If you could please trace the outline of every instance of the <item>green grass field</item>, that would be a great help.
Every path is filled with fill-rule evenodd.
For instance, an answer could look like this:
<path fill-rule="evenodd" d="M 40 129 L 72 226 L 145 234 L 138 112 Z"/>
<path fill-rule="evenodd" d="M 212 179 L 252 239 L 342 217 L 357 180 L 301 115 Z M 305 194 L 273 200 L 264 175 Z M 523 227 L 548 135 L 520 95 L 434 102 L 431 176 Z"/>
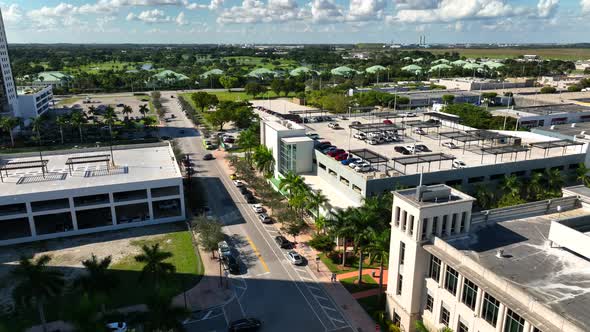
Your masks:
<path fill-rule="evenodd" d="M 470 58 L 493 58 L 497 59 L 504 58 L 514 58 L 519 56 L 519 55 L 532 54 L 540 56 L 546 59 L 569 60 L 583 60 L 590 59 L 590 48 L 518 48 L 497 48 L 483 49 L 471 48 L 467 49 L 461 48 L 459 49 L 426 49 L 426 51 L 436 54 L 443 54 L 447 52 L 457 52 L 462 56 Z"/>
<path fill-rule="evenodd" d="M 354 293 L 371 289 L 378 288 L 379 286 L 377 282 L 369 275 L 363 274 L 362 279 L 363 283 L 361 284 L 356 283 L 358 278 L 357 276 L 344 279 L 340 280 L 340 282 L 350 293 Z"/>
<path fill-rule="evenodd" d="M 297 63 L 293 60 L 281 59 L 273 60 L 263 64 L 262 60 L 263 58 L 258 57 L 242 56 L 229 56 L 222 59 L 227 60 L 234 59 L 237 64 L 241 65 L 243 69 L 258 68 L 277 69 L 281 69 L 292 68 L 297 67 Z M 274 61 L 278 61 L 280 63 L 277 65 L 273 64 Z"/>
<path fill-rule="evenodd" d="M 173 257 L 167 260 L 176 267 L 176 273 L 169 277 L 163 286 L 179 295 L 183 290 L 190 289 L 199 282 L 204 272 L 204 268 L 200 256 L 195 253 L 189 231 L 179 230 L 170 232 L 159 237 L 148 240 L 139 240 L 131 243 L 135 246 L 150 245 L 160 242 L 161 250 L 173 252 Z M 153 288 L 148 281 L 139 281 L 140 272 L 142 268 L 142 264 L 136 262 L 133 255 L 128 255 L 109 268 L 118 277 L 118 285 L 113 290 L 108 299 L 107 308 L 113 309 L 143 303 Z M 67 317 L 67 309 L 79 302 L 82 293 L 71 291 L 66 294 L 53 300 L 50 305 L 46 305 L 46 314 L 48 322 Z M 30 326 L 38 324 L 38 315 L 36 309 L 23 310 L 18 316 L 0 316 L 0 322 L 8 322 L 8 331 L 21 331 Z"/>
<path fill-rule="evenodd" d="M 130 70 L 137 69 L 137 67 L 143 65 L 144 63 L 121 62 L 117 61 L 112 61 L 108 62 L 103 62 L 91 63 L 86 65 L 74 67 L 65 66 L 64 71 L 69 71 L 69 72 L 73 71 L 78 70 L 94 73 L 101 71 L 110 70 Z"/>

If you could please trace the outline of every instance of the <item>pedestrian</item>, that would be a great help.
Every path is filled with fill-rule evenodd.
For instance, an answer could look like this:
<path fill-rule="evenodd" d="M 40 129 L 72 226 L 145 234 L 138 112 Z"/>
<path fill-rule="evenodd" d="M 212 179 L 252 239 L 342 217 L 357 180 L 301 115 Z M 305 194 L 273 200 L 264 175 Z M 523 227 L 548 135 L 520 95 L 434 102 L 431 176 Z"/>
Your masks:
<path fill-rule="evenodd" d="M 336 273 L 332 273 L 331 280 L 333 283 L 337 281 L 337 277 Z"/>

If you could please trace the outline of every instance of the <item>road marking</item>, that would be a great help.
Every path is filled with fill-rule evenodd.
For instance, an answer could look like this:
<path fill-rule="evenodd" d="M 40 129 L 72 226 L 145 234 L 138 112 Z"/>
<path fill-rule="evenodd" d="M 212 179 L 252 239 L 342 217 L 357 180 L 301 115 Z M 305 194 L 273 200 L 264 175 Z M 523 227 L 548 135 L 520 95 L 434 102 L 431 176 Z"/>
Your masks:
<path fill-rule="evenodd" d="M 201 319 L 203 320 L 207 319 L 212 313 L 212 311 L 208 311 L 207 314 Z"/>
<path fill-rule="evenodd" d="M 342 324 L 346 324 L 346 322 L 339 319 L 336 319 L 332 317 L 328 316 L 332 321 L 334 321 L 338 322 Z"/>
<path fill-rule="evenodd" d="M 318 291 L 321 290 L 317 287 L 309 285 L 306 286 L 311 289 L 318 290 Z"/>
<path fill-rule="evenodd" d="M 322 305 L 320 305 L 322 308 L 336 312 L 339 312 L 334 308 Z"/>
<path fill-rule="evenodd" d="M 303 269 L 296 268 L 294 267 L 295 270 L 300 273 L 307 273 L 307 271 Z"/>
<path fill-rule="evenodd" d="M 248 235 L 245 235 L 246 238 L 253 250 L 255 252 L 264 268 L 267 271 L 265 272 L 270 272 L 270 271 L 266 263 L 259 252 L 257 248 L 253 242 L 249 237 Z"/>
<path fill-rule="evenodd" d="M 312 294 L 313 296 L 317 298 L 319 298 L 323 300 L 328 301 L 329 299 L 325 297 L 318 295 L 317 295 L 313 293 Z"/>

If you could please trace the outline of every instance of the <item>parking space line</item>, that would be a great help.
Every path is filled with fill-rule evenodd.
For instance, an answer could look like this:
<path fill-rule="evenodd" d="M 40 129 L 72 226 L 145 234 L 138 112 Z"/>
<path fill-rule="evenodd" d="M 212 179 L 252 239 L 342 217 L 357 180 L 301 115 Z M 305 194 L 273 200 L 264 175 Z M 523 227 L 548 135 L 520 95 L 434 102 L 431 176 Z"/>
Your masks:
<path fill-rule="evenodd" d="M 338 312 L 335 308 L 322 305 L 320 305 L 322 308 L 336 312 Z"/>
<path fill-rule="evenodd" d="M 342 320 L 338 319 L 328 316 L 332 321 L 334 321 L 338 322 L 342 324 L 346 324 L 346 322 Z"/>
<path fill-rule="evenodd" d="M 328 301 L 329 299 L 323 296 L 317 295 L 312 293 L 313 296 L 317 298 L 321 298 L 320 299 Z"/>
<path fill-rule="evenodd" d="M 248 242 L 259 259 L 263 267 L 266 271 L 266 272 L 270 272 L 270 271 L 266 263 L 259 252 L 257 248 L 253 242 L 249 237 L 250 236 L 246 235 L 245 236 Z"/>

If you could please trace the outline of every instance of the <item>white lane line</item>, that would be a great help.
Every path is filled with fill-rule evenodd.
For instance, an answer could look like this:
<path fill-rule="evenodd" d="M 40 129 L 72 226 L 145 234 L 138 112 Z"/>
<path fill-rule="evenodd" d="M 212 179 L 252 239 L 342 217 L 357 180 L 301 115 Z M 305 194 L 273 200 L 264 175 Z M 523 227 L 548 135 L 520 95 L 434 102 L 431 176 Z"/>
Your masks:
<path fill-rule="evenodd" d="M 346 322 L 342 320 L 338 319 L 328 316 L 332 321 L 334 321 L 338 322 L 342 324 L 346 324 Z"/>
<path fill-rule="evenodd" d="M 336 312 L 337 312 L 339 311 L 334 308 L 322 305 L 320 305 L 322 308 Z"/>
<path fill-rule="evenodd" d="M 203 320 L 207 319 L 212 313 L 212 311 L 208 311 L 207 314 L 201 319 Z"/>
<path fill-rule="evenodd" d="M 306 281 L 314 282 L 316 281 L 312 279 L 307 277 L 301 276 L 301 280 L 302 279 Z"/>
<path fill-rule="evenodd" d="M 328 298 L 318 295 L 312 293 L 312 294 L 314 297 L 328 301 Z"/>
<path fill-rule="evenodd" d="M 306 273 L 308 272 L 302 269 L 296 268 L 294 266 L 294 270 L 295 270 L 300 273 Z"/>

